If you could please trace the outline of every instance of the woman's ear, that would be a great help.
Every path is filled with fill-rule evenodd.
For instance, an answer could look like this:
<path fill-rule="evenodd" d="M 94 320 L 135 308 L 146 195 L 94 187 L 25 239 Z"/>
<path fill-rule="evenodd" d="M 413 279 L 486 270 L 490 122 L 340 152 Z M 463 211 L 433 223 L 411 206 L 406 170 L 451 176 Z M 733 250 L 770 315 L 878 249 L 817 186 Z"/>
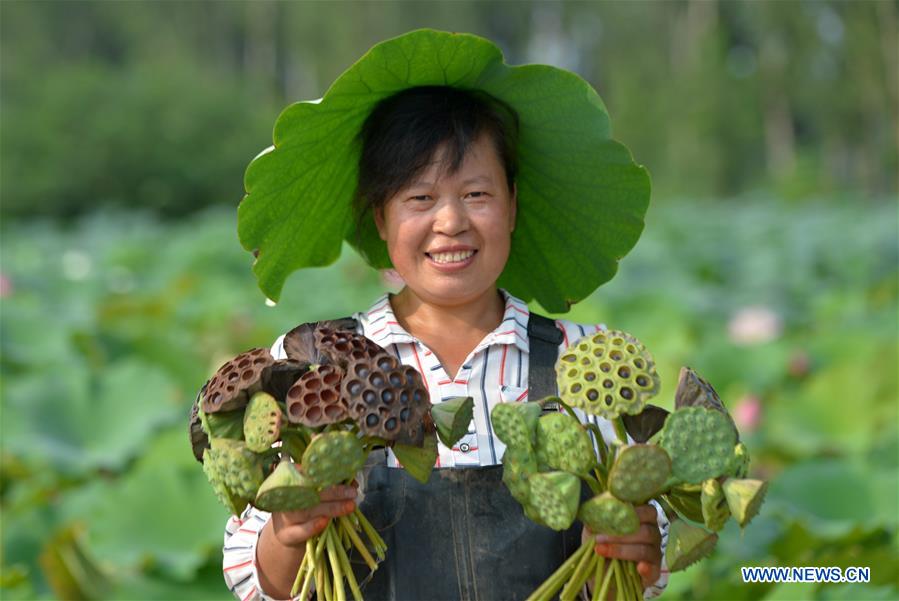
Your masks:
<path fill-rule="evenodd" d="M 513 183 L 511 192 L 510 205 L 510 219 L 511 223 L 510 228 L 510 232 L 514 232 L 517 216 L 517 184 Z"/>
<path fill-rule="evenodd" d="M 373 215 L 376 227 L 380 237 L 382 240 L 386 241 L 386 229 L 384 217 L 383 212 L 383 207 L 378 207 L 373 210 Z"/>

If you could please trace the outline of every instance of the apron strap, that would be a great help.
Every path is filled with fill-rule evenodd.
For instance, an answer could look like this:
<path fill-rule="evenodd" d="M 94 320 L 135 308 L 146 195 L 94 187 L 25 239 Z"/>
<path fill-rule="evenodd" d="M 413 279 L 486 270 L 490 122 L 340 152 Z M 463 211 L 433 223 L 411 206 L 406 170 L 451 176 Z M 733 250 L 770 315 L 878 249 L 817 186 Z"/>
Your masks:
<path fill-rule="evenodd" d="M 529 357 L 528 398 L 534 400 L 557 394 L 557 389 L 555 367 L 558 355 L 558 346 L 563 340 L 563 332 L 556 327 L 555 321 L 531 311 L 528 323 Z"/>

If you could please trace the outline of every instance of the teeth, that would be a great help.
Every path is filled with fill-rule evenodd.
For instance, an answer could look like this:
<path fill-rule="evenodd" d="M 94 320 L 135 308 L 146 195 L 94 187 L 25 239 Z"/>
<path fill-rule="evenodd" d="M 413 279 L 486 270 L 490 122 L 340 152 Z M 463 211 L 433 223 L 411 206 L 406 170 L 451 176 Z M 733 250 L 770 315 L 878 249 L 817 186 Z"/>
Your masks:
<path fill-rule="evenodd" d="M 442 263 L 459 262 L 465 260 L 475 253 L 471 250 L 464 251 L 430 254 L 431 258 L 438 263 Z"/>

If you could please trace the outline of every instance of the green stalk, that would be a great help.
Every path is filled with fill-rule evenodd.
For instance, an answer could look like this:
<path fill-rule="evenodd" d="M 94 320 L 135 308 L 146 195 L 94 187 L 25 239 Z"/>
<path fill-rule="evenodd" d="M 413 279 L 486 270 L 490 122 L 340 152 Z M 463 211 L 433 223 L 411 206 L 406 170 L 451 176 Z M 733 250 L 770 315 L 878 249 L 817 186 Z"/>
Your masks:
<path fill-rule="evenodd" d="M 371 571 L 374 571 L 378 568 L 377 564 L 362 541 L 359 537 L 349 519 L 345 516 L 338 517 L 338 520 L 340 525 Z"/>
<path fill-rule="evenodd" d="M 573 601 L 579 596 L 586 581 L 592 573 L 598 555 L 591 551 L 585 554 L 568 583 L 567 583 L 560 596 L 560 600 L 568 600 Z"/>
<path fill-rule="evenodd" d="M 384 541 L 367 519 L 357 508 L 354 513 L 370 541 L 372 542 L 379 561 L 383 561 L 385 557 L 385 553 L 387 549 L 386 543 Z"/>
<path fill-rule="evenodd" d="M 630 562 L 630 572 L 634 585 L 635 595 L 635 599 L 639 601 L 643 598 L 643 586 L 642 579 L 639 574 L 636 568 L 636 563 Z"/>
<path fill-rule="evenodd" d="M 314 555 L 315 551 L 312 539 L 308 539 L 306 547 L 306 557 L 310 557 L 312 558 L 307 564 L 307 568 L 301 592 L 300 593 L 300 599 L 305 601 L 308 597 L 310 587 L 313 579 L 314 565 L 312 562 L 314 561 Z M 291 590 L 291 597 L 295 596 L 295 591 Z"/>
<path fill-rule="evenodd" d="M 621 572 L 622 567 L 618 559 L 613 559 L 613 568 L 615 580 L 616 588 L 616 597 L 620 597 L 626 594 L 624 587 L 624 583 Z"/>
<path fill-rule="evenodd" d="M 597 555 L 597 560 L 593 584 L 593 592 L 591 601 L 598 601 L 600 598 L 600 592 L 601 582 L 606 572 L 605 569 L 605 557 L 601 555 Z"/>
<path fill-rule="evenodd" d="M 342 567 L 339 561 L 335 547 L 341 544 L 336 535 L 336 530 L 329 526 L 324 535 L 328 539 L 326 546 L 329 560 L 333 574 L 333 583 L 336 601 L 346 601 L 343 583 L 343 574 Z"/>
<path fill-rule="evenodd" d="M 337 554 L 347 581 L 350 587 L 354 600 L 355 601 L 363 601 L 363 598 L 351 566 L 349 559 L 343 546 L 337 546 Z"/>
<path fill-rule="evenodd" d="M 311 545 L 308 538 L 305 552 L 290 592 L 290 597 L 295 597 L 298 590 L 300 588 L 301 578 L 306 571 L 307 565 L 311 562 L 310 557 L 311 553 L 310 549 Z"/>
<path fill-rule="evenodd" d="M 580 478 L 586 482 L 594 495 L 599 495 L 604 491 L 604 487 L 602 485 L 597 479 L 592 476 L 588 474 L 580 474 Z"/>
<path fill-rule="evenodd" d="M 619 416 L 612 421 L 614 426 L 616 434 L 620 442 L 624 445 L 629 444 L 626 429 L 624 425 L 623 419 Z"/>
<path fill-rule="evenodd" d="M 587 544 L 584 544 L 570 557 L 545 581 L 528 597 L 526 601 L 550 601 L 555 593 L 564 583 L 575 567 L 584 551 L 589 551 Z"/>
<path fill-rule="evenodd" d="M 596 424 L 590 423 L 586 424 L 586 426 L 593 434 L 599 449 L 601 463 L 605 464 L 609 452 L 601 431 Z"/>
<path fill-rule="evenodd" d="M 598 594 L 597 598 L 602 599 L 604 601 L 607 599 L 607 595 L 612 579 L 614 575 L 614 564 L 615 560 L 612 559 L 609 566 L 605 571 L 604 578 Z"/>

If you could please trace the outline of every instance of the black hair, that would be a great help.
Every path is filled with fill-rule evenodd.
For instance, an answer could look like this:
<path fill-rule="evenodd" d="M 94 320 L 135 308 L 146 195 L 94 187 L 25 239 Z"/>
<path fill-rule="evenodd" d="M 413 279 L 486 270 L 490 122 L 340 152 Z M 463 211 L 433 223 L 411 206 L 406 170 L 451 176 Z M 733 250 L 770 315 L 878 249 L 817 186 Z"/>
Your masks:
<path fill-rule="evenodd" d="M 518 116 L 511 107 L 482 92 L 442 86 L 423 86 L 404 90 L 379 102 L 365 121 L 358 137 L 361 147 L 358 176 L 358 185 L 353 206 L 357 224 L 357 232 L 361 232 L 363 222 L 368 212 L 381 209 L 389 199 L 428 167 L 439 147 L 446 145 L 444 167 L 448 173 L 454 173 L 460 168 L 469 145 L 483 134 L 489 135 L 505 171 L 509 190 L 513 188 L 517 171 L 517 155 Z"/>

